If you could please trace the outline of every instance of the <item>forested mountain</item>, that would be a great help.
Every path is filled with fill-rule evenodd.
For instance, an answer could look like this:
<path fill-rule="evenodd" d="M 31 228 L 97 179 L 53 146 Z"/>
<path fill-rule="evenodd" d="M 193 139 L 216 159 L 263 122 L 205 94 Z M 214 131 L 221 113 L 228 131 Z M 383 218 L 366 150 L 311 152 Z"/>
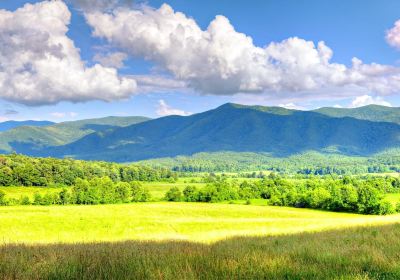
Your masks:
<path fill-rule="evenodd" d="M 58 123 L 43 127 L 31 126 L 25 126 L 17 127 L 8 131 L 0 132 L 0 152 L 7 153 L 13 151 L 21 153 L 31 154 L 36 151 L 52 146 L 64 145 L 77 140 L 88 134 L 115 128 L 127 126 L 148 120 L 149 118 L 132 116 L 134 117 L 110 117 L 94 119 L 87 119 L 83 120 Z"/>
<path fill-rule="evenodd" d="M 98 159 L 122 162 L 133 161 L 151 158 L 170 157 L 181 155 L 189 155 L 200 152 L 215 152 L 222 151 L 268 153 L 272 156 L 279 157 L 312 151 L 350 155 L 361 155 L 368 156 L 388 149 L 400 146 L 400 125 L 394 122 L 363 120 L 351 117 L 334 117 L 314 111 L 302 111 L 292 110 L 276 107 L 246 106 L 228 103 L 210 111 L 185 117 L 179 116 L 169 116 L 125 127 L 90 134 L 75 142 L 65 145 L 39 151 L 36 155 L 48 155 L 60 157 L 69 156 L 85 159 Z M 370 111 L 376 108 L 369 106 Z"/>
<path fill-rule="evenodd" d="M 305 111 L 293 110 L 277 107 L 247 106 L 229 103 L 212 110 L 189 116 L 170 116 L 152 120 L 141 117 L 116 118 L 118 117 L 61 123 L 45 127 L 21 127 L 0 133 L 0 150 L 7 152 L 13 150 L 19 153 L 38 156 L 72 157 L 82 159 L 91 159 L 121 162 L 128 162 L 153 158 L 172 157 L 180 155 L 190 155 L 202 152 L 218 152 L 222 151 L 264 153 L 271 157 L 284 157 L 313 151 L 326 154 L 336 154 L 356 156 L 370 156 L 394 148 L 400 148 L 400 109 L 373 105 L 352 109 L 323 108 L 313 111 Z"/>
<path fill-rule="evenodd" d="M 395 107 L 389 107 L 378 105 L 368 105 L 363 107 L 355 108 L 339 108 L 325 107 L 314 110 L 314 112 L 320 113 L 328 116 L 335 117 L 350 117 L 358 119 L 365 120 L 385 122 L 392 122 L 400 124 L 400 109 Z"/>
<path fill-rule="evenodd" d="M 25 121 L 9 121 L 1 122 L 0 125 L 0 132 L 6 131 L 17 127 L 26 126 L 32 126 L 39 127 L 46 126 L 54 124 L 53 122 L 47 121 L 41 121 L 27 120 Z"/>

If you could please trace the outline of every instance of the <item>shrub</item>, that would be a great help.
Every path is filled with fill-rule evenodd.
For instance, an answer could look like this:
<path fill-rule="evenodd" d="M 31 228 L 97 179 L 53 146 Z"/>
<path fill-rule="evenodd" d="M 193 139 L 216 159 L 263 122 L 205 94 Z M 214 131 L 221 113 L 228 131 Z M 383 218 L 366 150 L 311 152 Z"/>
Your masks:
<path fill-rule="evenodd" d="M 182 200 L 182 192 L 176 187 L 172 187 L 165 195 L 165 200 L 170 201 L 178 202 Z"/>
<path fill-rule="evenodd" d="M 33 205 L 42 205 L 42 195 L 41 197 L 40 193 L 35 193 L 34 196 L 34 200 Z"/>
<path fill-rule="evenodd" d="M 5 192 L 4 192 L 0 190 L 0 205 L 7 205 L 6 195 Z"/>
<path fill-rule="evenodd" d="M 120 182 L 115 185 L 115 202 L 120 203 L 125 203 L 130 201 L 130 184 L 125 182 Z"/>
<path fill-rule="evenodd" d="M 376 213 L 373 214 L 386 215 L 395 213 L 395 209 L 392 204 L 388 201 L 380 201 L 377 207 Z"/>
<path fill-rule="evenodd" d="M 150 192 L 145 188 L 138 182 L 131 182 L 130 186 L 131 188 L 131 201 L 134 202 L 145 202 L 150 200 L 151 198 Z"/>
<path fill-rule="evenodd" d="M 30 205 L 31 203 L 31 202 L 28 196 L 21 196 L 18 202 L 18 204 L 23 205 Z"/>
<path fill-rule="evenodd" d="M 71 201 L 71 196 L 67 189 L 64 188 L 64 190 L 63 188 L 61 192 L 60 190 L 59 197 L 59 203 L 63 205 L 69 204 Z"/>
<path fill-rule="evenodd" d="M 189 202 L 194 202 L 199 201 L 199 193 L 196 187 L 194 186 L 187 186 L 183 191 L 184 201 Z"/>

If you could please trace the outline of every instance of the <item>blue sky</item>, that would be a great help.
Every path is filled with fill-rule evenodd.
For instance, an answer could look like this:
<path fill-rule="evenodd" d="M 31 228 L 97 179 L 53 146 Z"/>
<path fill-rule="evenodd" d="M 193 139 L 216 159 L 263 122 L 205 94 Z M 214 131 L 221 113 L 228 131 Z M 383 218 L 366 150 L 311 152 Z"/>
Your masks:
<path fill-rule="evenodd" d="M 193 18 L 201 29 L 205 30 L 217 15 L 224 15 L 230 22 L 238 33 L 243 33 L 252 38 L 254 46 L 263 48 L 273 42 L 281 42 L 287 38 L 296 37 L 316 43 L 323 41 L 332 51 L 331 63 L 338 63 L 350 68 L 352 64 L 352 57 L 358 57 L 366 66 L 376 63 L 397 69 L 399 67 L 400 51 L 385 38 L 387 30 L 391 29 L 400 17 L 400 1 L 393 0 L 379 1 L 366 0 L 334 1 L 321 0 L 245 1 L 212 0 L 194 1 L 181 0 L 171 1 L 157 1 L 136 2 L 136 4 L 123 9 L 142 9 L 143 5 L 157 9 L 165 2 L 176 11 L 181 12 L 188 18 Z M 0 120 L 13 119 L 44 119 L 59 121 L 115 115 L 139 115 L 155 117 L 173 112 L 194 113 L 214 108 L 226 102 L 236 102 L 249 104 L 282 105 L 303 109 L 311 109 L 323 106 L 337 106 L 348 107 L 356 104 L 377 103 L 400 106 L 400 101 L 396 87 L 381 93 L 375 85 L 368 85 L 368 90 L 356 88 L 354 93 L 337 96 L 336 91 L 342 91 L 335 83 L 335 92 L 330 99 L 330 90 L 317 88 L 312 90 L 314 98 L 309 95 L 306 88 L 295 94 L 291 94 L 291 86 L 285 87 L 279 94 L 271 93 L 271 89 L 267 87 L 268 95 L 262 92 L 247 92 L 231 91 L 227 94 L 221 94 L 219 90 L 208 92 L 202 85 L 179 88 L 160 88 L 154 87 L 149 90 L 138 89 L 132 96 L 122 100 L 118 98 L 107 101 L 84 99 L 62 99 L 47 104 L 41 101 L 36 103 L 27 102 L 7 96 L 0 100 Z M 123 67 L 117 70 L 119 76 L 142 75 L 158 75 L 173 80 L 182 78 L 165 68 L 178 67 L 182 64 L 171 62 L 160 65 L 165 59 L 156 59 L 165 53 L 157 54 L 154 59 L 138 55 L 134 44 L 124 49 L 120 45 L 126 45 L 124 39 L 119 37 L 120 43 L 116 44 L 103 36 L 92 36 L 93 27 L 88 24 L 83 10 L 76 1 L 68 2 L 68 9 L 72 16 L 67 35 L 80 50 L 80 58 L 90 67 L 96 63 L 94 56 L 99 53 L 108 54 L 115 52 L 127 53 Z M 42 1 L 0 1 L 0 8 L 12 12 L 28 3 L 37 3 Z M 210 80 L 196 80 L 183 78 L 188 83 L 205 83 Z M 169 106 L 160 111 L 160 103 Z M 365 98 L 354 103 L 358 95 Z M 343 91 L 353 90 L 347 84 Z"/>

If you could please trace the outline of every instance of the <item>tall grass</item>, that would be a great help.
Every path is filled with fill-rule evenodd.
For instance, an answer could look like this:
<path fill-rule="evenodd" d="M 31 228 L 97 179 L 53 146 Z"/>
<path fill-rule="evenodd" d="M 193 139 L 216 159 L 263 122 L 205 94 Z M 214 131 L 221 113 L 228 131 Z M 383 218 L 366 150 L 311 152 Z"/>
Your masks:
<path fill-rule="evenodd" d="M 50 245 L 5 245 L 0 248 L 0 274 L 3 279 L 346 279 L 400 279 L 400 224 L 352 228 L 315 233 L 303 233 L 288 235 L 265 237 L 238 237 L 211 244 L 171 241 L 152 242 L 148 241 L 135 241 L 111 243 L 68 244 Z"/>
<path fill-rule="evenodd" d="M 0 207 L 0 243 L 62 243 L 110 241 L 133 240 L 183 240 L 203 242 L 207 243 L 217 241 L 228 237 L 248 235 L 271 235 L 297 233 L 307 231 L 317 231 L 361 225 L 373 225 L 400 222 L 400 215 L 377 216 L 330 212 L 307 209 L 267 206 L 222 204 L 158 202 L 160 203 L 139 203 L 112 205 L 93 205 L 43 206 L 20 206 Z"/>

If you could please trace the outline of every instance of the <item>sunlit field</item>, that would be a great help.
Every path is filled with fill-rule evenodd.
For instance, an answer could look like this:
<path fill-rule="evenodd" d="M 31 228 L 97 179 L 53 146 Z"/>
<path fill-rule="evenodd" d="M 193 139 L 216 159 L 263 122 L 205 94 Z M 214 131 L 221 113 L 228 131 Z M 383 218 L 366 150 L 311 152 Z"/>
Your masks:
<path fill-rule="evenodd" d="M 318 232 L 299 233 L 266 237 L 235 237 L 208 244 L 180 241 L 137 241 L 70 244 L 27 245 L 20 244 L 0 246 L 0 274 L 5 279 L 211 279 L 360 279 L 400 279 L 400 224 L 367 227 L 359 227 Z M 332 222 L 345 221 L 347 218 L 334 218 Z M 350 216 L 346 221 L 355 221 Z M 314 222 L 321 221 L 317 218 Z M 318 216 L 324 216 L 318 212 Z"/>
<path fill-rule="evenodd" d="M 0 208 L 0 236 L 2 244 L 0 248 L 0 274 L 3 279 L 400 279 L 399 253 L 400 245 L 400 215 L 376 216 L 328 212 L 314 210 L 266 206 L 222 204 L 160 202 L 112 205 L 76 206 L 17 206 Z"/>
<path fill-rule="evenodd" d="M 358 225 L 373 225 L 400 222 L 400 215 L 378 216 L 370 216 L 354 214 L 327 212 L 314 210 L 266 206 L 219 204 L 191 203 L 174 203 L 160 202 L 158 203 L 145 203 L 110 205 L 78 206 L 20 206 L 0 207 L 0 239 L 2 243 L 62 243 L 137 240 L 184 240 L 209 243 L 235 236 L 250 236 L 292 234 L 307 231 L 317 231 L 350 227 Z"/>
<path fill-rule="evenodd" d="M 17 187 L 11 186 L 13 187 L 0 187 L 0 191 L 4 192 L 8 198 L 18 199 L 22 197 L 22 196 L 26 196 L 30 198 L 32 200 L 34 196 L 35 193 L 39 193 L 39 194 L 43 195 L 47 193 L 58 193 L 63 189 L 61 188 L 38 187 Z"/>

